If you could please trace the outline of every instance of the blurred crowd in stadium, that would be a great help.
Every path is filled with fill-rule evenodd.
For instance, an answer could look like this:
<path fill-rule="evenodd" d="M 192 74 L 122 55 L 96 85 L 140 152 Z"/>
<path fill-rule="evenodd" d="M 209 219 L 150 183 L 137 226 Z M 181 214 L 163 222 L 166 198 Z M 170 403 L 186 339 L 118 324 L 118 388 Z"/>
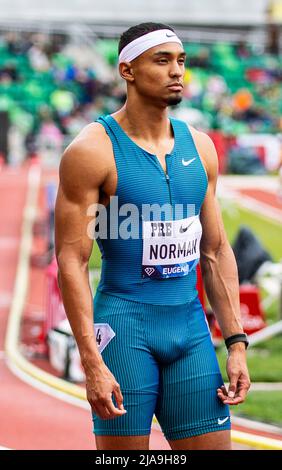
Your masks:
<path fill-rule="evenodd" d="M 37 145 L 44 145 L 60 151 L 79 131 L 83 126 L 97 118 L 101 114 L 113 112 L 121 106 L 125 99 L 125 88 L 117 73 L 117 40 L 99 39 L 92 45 L 112 70 L 111 78 L 102 76 L 92 64 L 88 66 L 82 65 L 66 51 L 68 40 L 67 35 L 7 32 L 0 35 L 0 111 L 7 111 L 14 135 L 14 141 L 22 142 L 27 157 L 36 153 Z M 282 57 L 273 53 L 265 53 L 263 48 L 242 44 L 217 43 L 210 45 L 186 43 L 185 48 L 188 56 L 185 77 L 185 89 L 183 103 L 171 113 L 203 130 L 215 130 L 226 137 L 235 137 L 245 133 L 255 133 L 276 134 L 282 131 L 281 69 Z M 9 158 L 13 163 L 13 154 Z"/>

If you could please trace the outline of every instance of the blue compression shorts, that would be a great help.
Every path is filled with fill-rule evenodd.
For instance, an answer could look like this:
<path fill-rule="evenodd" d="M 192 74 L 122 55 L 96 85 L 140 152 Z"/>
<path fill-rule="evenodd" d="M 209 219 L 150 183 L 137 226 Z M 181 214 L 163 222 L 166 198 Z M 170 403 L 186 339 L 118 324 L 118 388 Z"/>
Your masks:
<path fill-rule="evenodd" d="M 96 338 L 103 360 L 120 385 L 126 414 L 109 420 L 103 420 L 93 413 L 94 431 L 95 435 L 109 435 L 118 436 L 150 434 L 153 415 L 155 415 L 167 440 L 181 439 L 211 432 L 230 429 L 230 420 L 229 407 L 221 402 L 217 396 L 217 388 L 223 385 L 223 381 L 203 309 L 198 297 L 190 303 L 174 306 L 152 305 L 128 300 L 97 291 L 94 300 L 94 310 Z"/>

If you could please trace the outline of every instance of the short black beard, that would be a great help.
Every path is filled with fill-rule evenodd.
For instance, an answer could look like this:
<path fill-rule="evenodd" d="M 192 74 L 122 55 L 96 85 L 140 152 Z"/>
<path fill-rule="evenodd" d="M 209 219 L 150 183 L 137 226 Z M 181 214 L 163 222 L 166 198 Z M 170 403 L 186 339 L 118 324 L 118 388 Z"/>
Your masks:
<path fill-rule="evenodd" d="M 183 97 L 181 96 L 177 97 L 171 97 L 166 100 L 167 104 L 167 106 L 173 106 L 177 105 L 181 102 Z"/>

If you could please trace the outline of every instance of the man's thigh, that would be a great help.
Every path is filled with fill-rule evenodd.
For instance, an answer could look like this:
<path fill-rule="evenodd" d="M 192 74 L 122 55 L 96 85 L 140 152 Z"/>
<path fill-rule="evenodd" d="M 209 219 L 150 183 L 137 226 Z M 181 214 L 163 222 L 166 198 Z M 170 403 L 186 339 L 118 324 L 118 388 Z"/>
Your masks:
<path fill-rule="evenodd" d="M 95 436 L 97 450 L 149 450 L 149 435 L 140 436 Z"/>
<path fill-rule="evenodd" d="M 142 313 L 143 305 L 116 298 L 106 298 L 106 304 L 102 303 L 104 296 L 99 295 L 96 304 L 95 326 L 100 336 L 100 343 L 103 344 L 103 332 L 112 331 L 114 335 L 101 352 L 104 362 L 112 373 L 119 384 L 123 398 L 123 404 L 127 414 L 108 420 L 103 420 L 93 413 L 94 431 L 96 435 L 97 445 L 119 445 L 118 442 L 124 443 L 144 446 L 144 437 L 149 435 L 158 395 L 159 381 L 159 375 L 158 364 L 148 348 L 144 332 L 142 320 Z M 113 401 L 116 406 L 116 402 L 112 394 Z"/>
<path fill-rule="evenodd" d="M 170 445 L 172 450 L 232 450 L 231 441 L 231 435 L 230 430 L 225 430 L 223 431 L 218 431 L 192 437 L 184 438 L 186 439 L 172 440 L 168 441 Z"/>
<path fill-rule="evenodd" d="M 217 396 L 217 390 L 223 383 L 214 348 L 201 306 L 196 304 L 194 309 L 188 317 L 187 329 L 188 333 L 186 350 L 173 362 L 160 366 L 160 390 L 155 414 L 167 440 L 172 441 L 187 439 L 196 437 L 230 430 L 230 424 L 229 407 L 221 402 Z"/>

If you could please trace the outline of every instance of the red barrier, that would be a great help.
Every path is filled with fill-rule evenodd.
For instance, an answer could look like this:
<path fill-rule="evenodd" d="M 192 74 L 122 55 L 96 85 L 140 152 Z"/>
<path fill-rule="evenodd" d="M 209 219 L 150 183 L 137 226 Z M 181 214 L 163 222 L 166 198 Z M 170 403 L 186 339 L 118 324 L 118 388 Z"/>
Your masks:
<path fill-rule="evenodd" d="M 225 174 L 227 169 L 227 143 L 224 135 L 219 131 L 214 130 L 208 132 L 209 137 L 211 138 L 213 142 L 217 152 L 218 157 L 219 171 L 220 174 Z"/>
<path fill-rule="evenodd" d="M 265 327 L 266 327 L 265 316 L 261 305 L 259 291 L 258 287 L 254 285 L 249 284 L 245 284 L 240 286 L 240 303 L 243 326 L 247 334 L 251 334 Z"/>
<path fill-rule="evenodd" d="M 199 297 L 200 300 L 204 310 L 205 310 L 205 295 L 203 282 L 200 265 L 199 263 L 197 266 L 197 282 L 196 287 L 198 291 Z"/>
<path fill-rule="evenodd" d="M 244 284 L 240 286 L 240 304 L 242 323 L 244 331 L 249 335 L 266 327 L 265 316 L 261 305 L 259 291 L 258 287 L 254 285 L 248 284 Z M 215 321 L 214 326 L 212 332 L 213 337 L 218 338 L 222 338 L 221 332 L 217 321 Z"/>

